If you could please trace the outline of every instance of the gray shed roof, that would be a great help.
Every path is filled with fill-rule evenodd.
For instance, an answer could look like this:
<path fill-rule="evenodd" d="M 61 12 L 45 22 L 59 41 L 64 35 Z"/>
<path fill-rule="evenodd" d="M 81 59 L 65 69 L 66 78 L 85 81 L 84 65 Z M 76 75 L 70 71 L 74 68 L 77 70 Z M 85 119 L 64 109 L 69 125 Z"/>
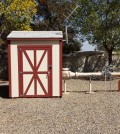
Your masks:
<path fill-rule="evenodd" d="M 63 34 L 62 31 L 13 31 L 6 37 L 9 39 L 18 38 L 22 39 L 21 38 L 25 39 L 23 38 L 63 38 Z"/>

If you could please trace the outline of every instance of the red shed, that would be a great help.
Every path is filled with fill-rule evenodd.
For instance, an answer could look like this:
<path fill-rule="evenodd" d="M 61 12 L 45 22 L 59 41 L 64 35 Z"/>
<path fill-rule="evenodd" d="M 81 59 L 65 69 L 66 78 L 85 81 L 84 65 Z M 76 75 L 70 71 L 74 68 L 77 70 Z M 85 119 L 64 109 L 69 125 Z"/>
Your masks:
<path fill-rule="evenodd" d="M 7 38 L 8 40 L 8 49 L 9 69 L 9 97 L 61 97 L 62 95 L 62 41 L 63 35 L 61 31 L 14 31 L 9 34 Z"/>

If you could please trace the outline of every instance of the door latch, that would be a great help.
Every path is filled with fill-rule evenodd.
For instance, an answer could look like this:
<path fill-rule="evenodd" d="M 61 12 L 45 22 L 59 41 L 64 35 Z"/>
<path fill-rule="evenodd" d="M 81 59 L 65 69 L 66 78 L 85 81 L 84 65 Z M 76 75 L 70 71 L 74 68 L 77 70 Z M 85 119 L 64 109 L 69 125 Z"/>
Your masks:
<path fill-rule="evenodd" d="M 52 65 L 48 65 L 48 69 L 51 69 L 52 67 Z"/>
<path fill-rule="evenodd" d="M 47 79 L 49 75 L 50 77 L 50 73 L 49 70 L 46 76 Z"/>

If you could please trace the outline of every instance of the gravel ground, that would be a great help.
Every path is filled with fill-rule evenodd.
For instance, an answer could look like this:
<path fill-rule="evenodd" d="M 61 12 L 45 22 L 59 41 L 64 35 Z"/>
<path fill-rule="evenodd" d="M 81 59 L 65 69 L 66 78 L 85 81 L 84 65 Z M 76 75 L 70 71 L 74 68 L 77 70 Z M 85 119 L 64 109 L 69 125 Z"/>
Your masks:
<path fill-rule="evenodd" d="M 110 84 L 111 83 L 107 82 L 106 91 L 104 88 L 104 81 L 92 81 L 92 88 L 95 93 L 91 94 L 86 94 L 89 88 L 89 81 L 77 79 L 67 80 L 67 90 L 70 94 L 63 94 L 63 98 L 24 98 L 10 99 L 3 97 L 0 93 L 0 134 L 120 134 L 120 93 L 117 92 L 118 88 L 118 79 L 112 81 L 112 88 L 110 92 Z"/>

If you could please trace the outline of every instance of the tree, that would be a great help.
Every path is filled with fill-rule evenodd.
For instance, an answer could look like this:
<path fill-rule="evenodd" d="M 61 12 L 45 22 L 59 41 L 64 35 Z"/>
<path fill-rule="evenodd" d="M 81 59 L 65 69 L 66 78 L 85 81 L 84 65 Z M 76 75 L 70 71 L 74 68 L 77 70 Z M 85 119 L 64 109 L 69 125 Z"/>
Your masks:
<path fill-rule="evenodd" d="M 34 17 L 32 25 L 33 30 L 54 30 L 52 31 L 61 30 L 65 34 L 65 19 L 66 19 L 65 15 L 67 16 L 76 5 L 76 2 L 75 4 L 74 0 L 56 0 L 37 0 L 38 5 L 37 8 L 37 13 Z M 69 28 L 68 27 L 69 40 L 69 44 L 65 44 L 67 43 L 63 42 L 63 52 L 67 52 L 66 53 L 73 51 L 77 51 L 80 50 L 81 43 L 77 40 L 74 39 L 76 35 L 74 28 L 69 24 L 72 22 L 68 22 Z M 72 29 L 72 33 L 71 31 Z M 63 36 L 65 37 L 65 35 Z"/>
<path fill-rule="evenodd" d="M 119 49 L 120 47 L 120 1 L 118 0 L 77 0 L 77 3 L 78 1 L 80 7 L 78 13 L 78 15 L 75 20 L 76 26 L 77 27 L 79 27 L 79 30 L 80 34 L 84 35 L 89 42 L 98 46 L 98 48 L 106 50 L 107 54 L 108 52 L 108 56 L 109 66 L 112 62 L 112 53 L 115 49 Z"/>
<path fill-rule="evenodd" d="M 73 53 L 75 51 L 80 51 L 80 50 L 82 46 L 82 45 L 78 39 L 74 37 L 76 36 L 75 33 L 76 35 L 75 28 L 74 30 L 71 26 L 69 29 L 68 27 L 68 34 L 69 32 L 68 39 L 68 43 L 66 42 L 64 42 L 63 49 L 63 53 L 69 54 L 67 53 Z"/>
<path fill-rule="evenodd" d="M 13 0 L 15 1 L 11 0 L 2 0 L 0 3 L 0 33 L 2 40 L 6 41 L 6 38 L 9 33 L 13 30 L 32 30 L 30 26 L 30 24 L 32 20 L 32 18 L 36 12 L 36 1 L 34 0 Z"/>
<path fill-rule="evenodd" d="M 33 29 L 44 30 L 63 30 L 64 28 L 65 23 L 65 19 L 66 17 L 64 16 L 69 10 L 75 6 L 75 3 L 73 1 L 67 0 L 62 1 L 64 0 L 37 0 L 37 5 L 38 3 L 37 9 L 37 13 L 34 17 Z"/>

